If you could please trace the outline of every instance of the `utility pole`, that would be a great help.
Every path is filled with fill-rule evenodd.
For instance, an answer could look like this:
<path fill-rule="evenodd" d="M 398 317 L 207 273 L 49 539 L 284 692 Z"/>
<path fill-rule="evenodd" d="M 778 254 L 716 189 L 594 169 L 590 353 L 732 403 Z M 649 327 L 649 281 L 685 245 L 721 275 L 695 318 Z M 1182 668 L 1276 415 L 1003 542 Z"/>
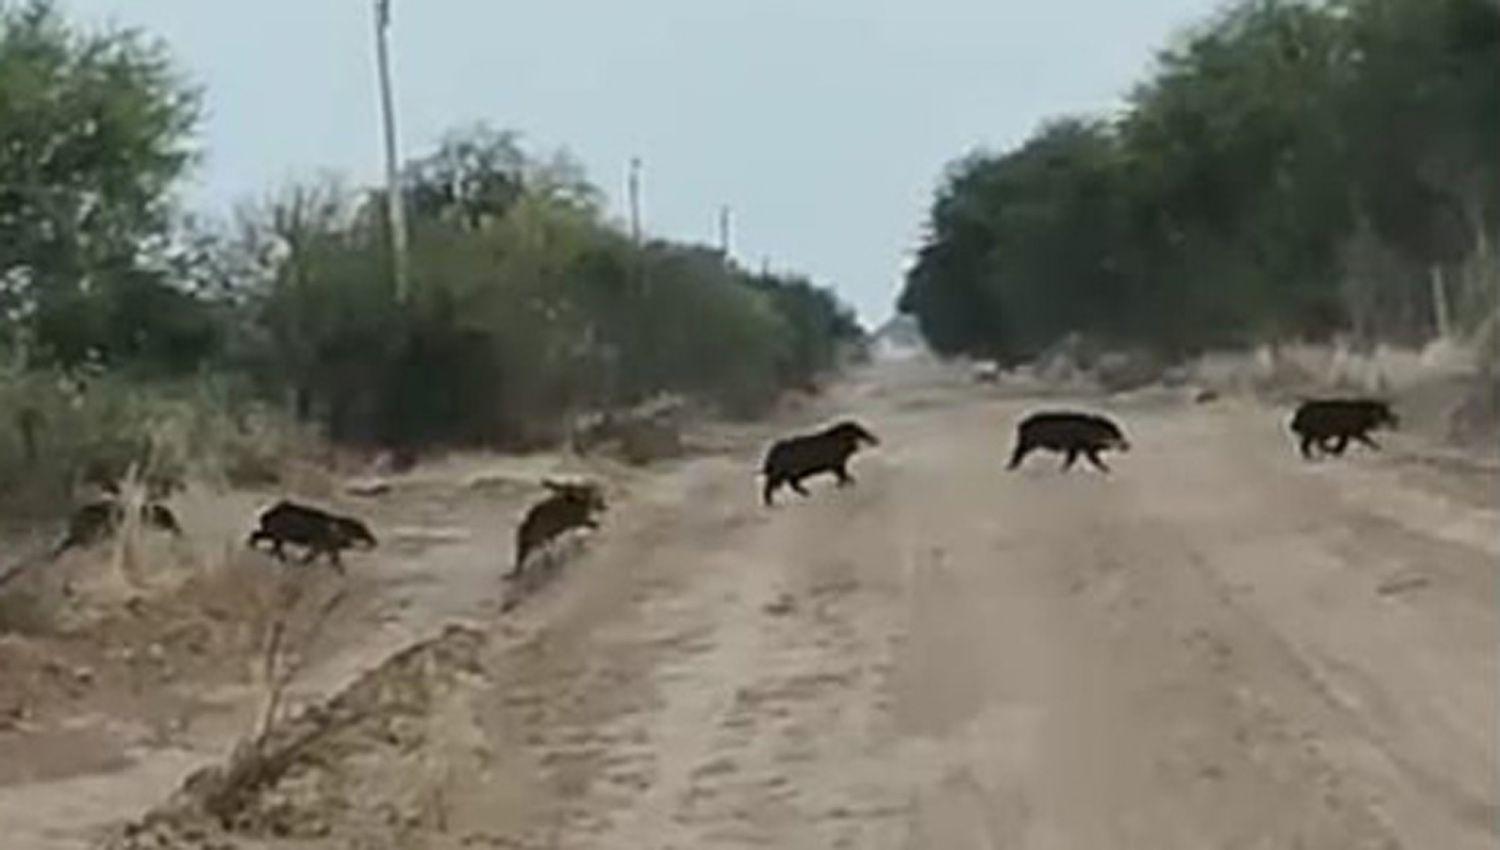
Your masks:
<path fill-rule="evenodd" d="M 640 156 L 634 156 L 630 159 L 627 180 L 631 237 L 633 249 L 631 258 L 634 298 L 638 299 L 639 310 L 635 311 L 637 315 L 644 315 L 644 309 L 649 295 L 642 242 L 640 202 L 640 177 L 642 162 Z M 631 331 L 635 344 L 643 355 L 646 363 L 654 362 L 654 347 L 652 337 L 637 319 Z M 636 389 L 655 390 L 652 380 L 648 373 Z"/>
<path fill-rule="evenodd" d="M 632 157 L 629 168 L 628 181 L 628 194 L 629 198 L 631 235 L 633 243 L 639 248 L 641 241 L 640 202 L 640 175 L 642 164 L 640 157 Z"/>
<path fill-rule="evenodd" d="M 1430 276 L 1434 314 L 1437 333 L 1440 339 L 1446 340 L 1452 336 L 1451 320 L 1448 299 L 1441 266 L 1435 264 L 1430 267 Z"/>
<path fill-rule="evenodd" d="M 386 163 L 388 223 L 393 265 L 393 275 L 398 303 L 405 304 L 410 294 L 407 235 L 403 192 L 400 185 L 395 119 L 389 67 L 387 36 L 390 20 L 390 0 L 374 0 L 374 13 L 375 37 Z"/>
<path fill-rule="evenodd" d="M 729 205 L 724 205 L 720 207 L 719 216 L 719 236 L 720 250 L 726 261 L 728 261 L 730 252 L 730 217 L 731 213 Z"/>

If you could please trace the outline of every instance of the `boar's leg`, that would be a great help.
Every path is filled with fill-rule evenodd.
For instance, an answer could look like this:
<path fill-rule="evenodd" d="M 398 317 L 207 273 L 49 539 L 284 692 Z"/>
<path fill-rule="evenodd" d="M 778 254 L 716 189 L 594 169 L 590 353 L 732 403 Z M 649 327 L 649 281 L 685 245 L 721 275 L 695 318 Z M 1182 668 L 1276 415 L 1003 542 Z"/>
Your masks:
<path fill-rule="evenodd" d="M 1066 452 L 1066 456 L 1061 468 L 1063 471 L 1067 471 L 1073 466 L 1077 459 L 1080 452 L 1078 448 L 1069 448 Z"/>
<path fill-rule="evenodd" d="M 252 548 L 259 548 L 258 544 L 263 540 L 269 540 L 271 545 L 269 550 L 269 554 L 280 562 L 285 562 L 286 556 L 282 540 L 264 532 L 257 532 L 257 536 L 252 538 L 251 543 Z"/>
<path fill-rule="evenodd" d="M 1353 435 L 1354 439 L 1368 447 L 1375 450 L 1381 450 L 1381 446 L 1372 439 L 1367 432 L 1358 432 Z"/>
<path fill-rule="evenodd" d="M 797 493 L 805 497 L 810 496 L 810 493 L 802 485 L 802 478 L 791 478 L 788 482 L 789 486 Z"/>
<path fill-rule="evenodd" d="M 1314 455 L 1312 449 L 1315 442 L 1315 436 L 1310 433 L 1301 434 L 1300 451 L 1303 457 L 1309 460 L 1313 459 Z"/>
<path fill-rule="evenodd" d="M 771 507 L 774 503 L 774 494 L 782 483 L 781 479 L 771 476 L 767 476 L 763 489 L 763 504 Z"/>
<path fill-rule="evenodd" d="M 1347 447 L 1349 438 L 1345 435 L 1338 435 L 1320 442 L 1320 447 L 1323 451 L 1336 456 L 1341 456 Z"/>
<path fill-rule="evenodd" d="M 1033 448 L 1023 441 L 1018 441 L 1014 449 L 1006 469 L 1013 470 L 1020 466 L 1025 457 Z"/>
<path fill-rule="evenodd" d="M 524 564 L 532 548 L 529 542 L 524 538 L 518 535 L 516 543 L 516 551 L 514 563 L 510 571 L 503 576 L 507 579 L 513 579 L 517 577 L 521 574 Z"/>
<path fill-rule="evenodd" d="M 841 464 L 835 468 L 834 472 L 837 477 L 839 487 L 843 487 L 848 486 L 854 483 L 854 479 L 849 473 L 845 464 Z"/>
<path fill-rule="evenodd" d="M 340 555 L 340 551 L 338 547 L 334 547 L 327 550 L 328 558 L 330 564 L 339 575 L 345 575 L 345 569 L 341 561 Z"/>
<path fill-rule="evenodd" d="M 1086 450 L 1085 455 L 1091 464 L 1102 472 L 1109 473 L 1110 469 L 1103 461 L 1100 455 L 1100 449 L 1096 448 Z"/>

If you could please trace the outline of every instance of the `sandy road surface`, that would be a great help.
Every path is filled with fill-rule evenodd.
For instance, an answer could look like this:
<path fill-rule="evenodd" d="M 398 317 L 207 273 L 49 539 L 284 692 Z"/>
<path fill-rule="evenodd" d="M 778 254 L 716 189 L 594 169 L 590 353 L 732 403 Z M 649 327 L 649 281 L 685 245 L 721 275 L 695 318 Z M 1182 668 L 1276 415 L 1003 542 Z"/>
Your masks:
<path fill-rule="evenodd" d="M 889 366 L 845 387 L 830 406 L 860 416 L 885 442 L 854 462 L 855 488 L 813 482 L 813 497 L 762 510 L 751 475 L 760 441 L 638 481 L 599 537 L 550 584 L 486 635 L 483 678 L 469 678 L 429 704 L 401 746 L 345 741 L 315 759 L 323 827 L 265 847 L 719 848 L 738 847 L 969 850 L 1337 850 L 1341 848 L 1477 850 L 1496 846 L 1497 570 L 1500 536 L 1493 476 L 1422 463 L 1396 438 L 1390 451 L 1310 466 L 1295 458 L 1277 413 L 1234 401 L 1203 407 L 1149 399 L 1110 401 L 1136 445 L 1109 477 L 1081 470 L 1059 475 L 1054 457 L 1034 456 L 1019 473 L 1001 471 L 1015 418 L 1042 401 L 989 398 L 927 366 Z M 433 597 L 483 623 L 496 623 L 481 576 L 460 566 L 477 542 L 440 550 L 462 591 Z M 484 549 L 499 545 L 503 529 L 475 525 Z M 416 795 L 427 801 L 416 816 L 389 815 Z M 374 737 L 407 735 L 409 717 Z M 424 572 L 420 553 L 402 572 Z"/>
<path fill-rule="evenodd" d="M 1462 481 L 1391 452 L 1313 466 L 1295 459 L 1277 415 L 1252 406 L 1115 403 L 1137 446 L 1116 462 L 1116 475 L 1058 474 L 1053 459 L 1034 458 L 1020 474 L 1000 471 L 1010 424 L 1030 404 L 990 400 L 899 370 L 850 388 L 846 403 L 886 439 L 883 448 L 857 461 L 858 486 L 765 511 L 755 506 L 745 466 L 753 457 L 700 461 L 642 494 L 556 596 L 533 608 L 491 660 L 494 681 L 468 703 L 494 753 L 492 767 L 466 780 L 442 831 L 473 846 L 591 848 L 939 848 L 943 849 L 1490 848 L 1496 846 L 1497 572 L 1500 543 L 1492 480 Z"/>

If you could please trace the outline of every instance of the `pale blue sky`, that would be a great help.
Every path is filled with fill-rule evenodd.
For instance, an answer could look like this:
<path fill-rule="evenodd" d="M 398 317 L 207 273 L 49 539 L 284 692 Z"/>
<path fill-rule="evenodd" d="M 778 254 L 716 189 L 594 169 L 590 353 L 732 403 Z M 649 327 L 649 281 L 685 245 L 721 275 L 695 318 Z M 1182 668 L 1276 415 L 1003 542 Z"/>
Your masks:
<path fill-rule="evenodd" d="M 1209 0 L 641 0 L 630 2 L 462 0 L 393 0 L 393 56 L 403 153 L 423 153 L 446 128 L 479 120 L 521 131 L 536 151 L 565 146 L 580 159 L 620 213 L 627 160 L 638 153 L 645 163 L 643 198 L 647 230 L 658 235 L 712 242 L 720 203 L 734 208 L 734 254 L 747 265 L 799 270 L 835 287 L 871 323 L 889 316 L 904 264 L 919 237 L 931 192 L 945 162 L 973 148 L 1013 145 L 1048 115 L 1113 109 L 1168 37 L 1220 5 Z M 206 87 L 205 159 L 189 197 L 194 205 L 217 210 L 283 182 L 330 170 L 364 182 L 379 178 L 381 167 L 369 0 L 63 0 L 63 6 L 85 20 L 139 26 L 168 40 L 185 69 Z"/>

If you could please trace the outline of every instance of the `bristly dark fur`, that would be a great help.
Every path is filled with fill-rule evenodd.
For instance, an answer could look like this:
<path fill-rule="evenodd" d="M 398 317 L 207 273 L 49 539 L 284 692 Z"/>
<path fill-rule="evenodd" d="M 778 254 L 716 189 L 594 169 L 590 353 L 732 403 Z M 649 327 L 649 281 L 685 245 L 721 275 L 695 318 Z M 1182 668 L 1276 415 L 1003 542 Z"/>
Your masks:
<path fill-rule="evenodd" d="M 515 545 L 515 560 L 507 577 L 519 576 L 530 553 L 548 544 L 565 533 L 576 528 L 599 528 L 594 515 L 606 511 L 607 507 L 599 487 L 592 483 L 566 483 L 544 479 L 543 483 L 551 492 L 548 497 L 530 508 L 517 530 Z"/>
<path fill-rule="evenodd" d="M 764 477 L 763 500 L 767 506 L 774 504 L 774 494 L 784 484 L 803 496 L 809 495 L 801 483 L 808 477 L 826 473 L 835 475 L 840 487 L 855 483 L 847 468 L 848 459 L 863 445 L 878 445 L 879 441 L 871 432 L 853 420 L 845 420 L 814 434 L 790 437 L 774 443 L 767 452 L 761 470 Z"/>
<path fill-rule="evenodd" d="M 1309 399 L 1300 404 L 1290 423 L 1290 428 L 1297 437 L 1301 454 L 1308 459 L 1315 458 L 1314 447 L 1320 452 L 1340 456 L 1351 440 L 1373 449 L 1381 448 L 1369 435 L 1370 431 L 1385 428 L 1396 429 L 1399 425 L 1399 419 L 1386 402 L 1367 398 Z"/>
<path fill-rule="evenodd" d="M 1081 453 L 1100 471 L 1109 472 L 1109 467 L 1102 461 L 1101 452 L 1108 450 L 1129 451 L 1129 444 L 1122 431 L 1113 421 L 1102 415 L 1069 411 L 1046 411 L 1029 415 L 1018 425 L 1015 444 L 1007 469 L 1016 469 L 1029 453 L 1039 448 L 1065 454 L 1063 469 L 1070 469 Z"/>
<path fill-rule="evenodd" d="M 374 548 L 377 544 L 375 537 L 363 522 L 355 518 L 340 516 L 309 506 L 283 500 L 261 514 L 257 528 L 249 537 L 247 545 L 254 547 L 263 541 L 271 542 L 271 553 L 280 560 L 285 560 L 284 546 L 289 543 L 307 547 L 302 563 L 310 563 L 320 555 L 326 555 L 331 565 L 340 572 L 344 572 L 339 553 L 344 549 L 353 547 Z"/>

